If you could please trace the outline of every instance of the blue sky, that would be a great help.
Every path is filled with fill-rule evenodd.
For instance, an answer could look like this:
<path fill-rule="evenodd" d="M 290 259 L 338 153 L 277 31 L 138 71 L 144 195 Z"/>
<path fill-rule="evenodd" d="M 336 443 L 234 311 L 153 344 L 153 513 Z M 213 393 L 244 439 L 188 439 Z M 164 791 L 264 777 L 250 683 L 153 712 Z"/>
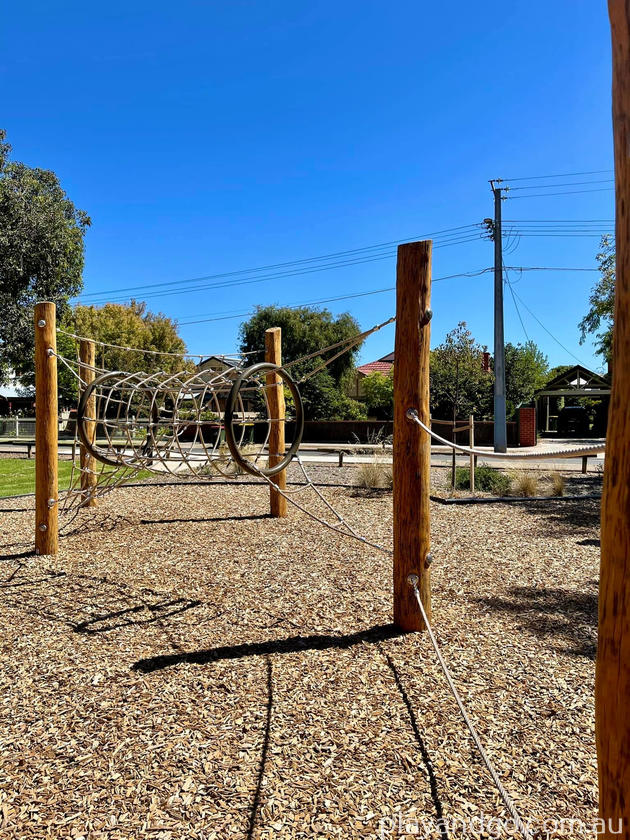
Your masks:
<path fill-rule="evenodd" d="M 236 346 L 240 317 L 188 325 L 184 322 L 242 313 L 261 303 L 293 304 L 394 286 L 395 257 L 303 274 L 293 274 L 260 282 L 214 289 L 155 285 L 329 254 L 477 223 L 493 213 L 488 179 L 609 170 L 612 166 L 609 27 L 604 4 L 586 0 L 469 3 L 369 2 L 218 2 L 48 3 L 27 1 L 5 7 L 1 39 L 3 121 L 18 160 L 55 170 L 73 201 L 90 214 L 93 224 L 86 237 L 85 302 L 121 297 L 120 288 L 148 286 L 135 294 L 153 309 L 177 318 L 191 353 L 231 352 Z M 585 312 L 594 272 L 509 272 L 519 296 L 562 345 L 588 365 L 600 366 L 589 344 L 579 346 L 577 323 Z M 514 229 L 530 232 L 531 220 L 611 220 L 614 195 L 604 183 L 572 187 L 578 194 L 517 199 L 540 191 L 514 191 L 502 210 Z M 466 320 L 478 341 L 492 345 L 492 275 L 436 282 L 433 297 L 433 345 L 461 320 Z M 594 268 L 598 237 L 512 236 L 506 265 Z M 477 237 L 434 250 L 434 277 L 475 271 L 492 265 L 492 243 Z M 394 294 L 390 292 L 328 304 L 333 312 L 352 311 L 364 329 L 394 313 Z M 555 364 L 574 361 L 521 305 L 524 328 Z M 361 354 L 365 362 L 393 349 L 392 326 L 371 338 Z M 506 341 L 526 340 L 510 294 L 506 289 Z M 608 173 L 559 179 L 563 193 L 574 183 L 610 179 Z M 554 183 L 516 180 L 514 186 Z M 393 254 L 394 247 L 366 254 Z"/>

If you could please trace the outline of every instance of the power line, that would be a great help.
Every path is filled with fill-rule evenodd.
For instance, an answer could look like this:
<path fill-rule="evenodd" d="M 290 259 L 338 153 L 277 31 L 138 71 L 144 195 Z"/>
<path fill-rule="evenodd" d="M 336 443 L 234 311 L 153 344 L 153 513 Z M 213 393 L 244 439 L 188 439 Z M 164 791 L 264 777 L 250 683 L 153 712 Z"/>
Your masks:
<path fill-rule="evenodd" d="M 557 220 L 557 219 L 552 220 L 530 219 L 508 219 L 503 221 L 510 224 L 513 223 L 524 223 L 547 224 L 562 224 L 566 223 L 585 224 L 593 224 L 597 223 L 610 224 L 614 224 L 615 220 L 613 219 L 590 219 L 586 220 L 580 219 L 572 219 L 568 220 L 564 219 Z"/>
<path fill-rule="evenodd" d="M 147 288 L 155 289 L 234 277 L 238 277 L 249 274 L 293 267 L 326 260 L 336 260 L 341 257 L 350 257 L 359 259 L 360 254 L 368 255 L 364 252 L 381 250 L 399 244 L 417 239 L 424 239 L 431 238 L 440 240 L 445 244 L 470 235 L 481 227 L 480 222 L 468 225 L 445 229 L 415 237 L 409 237 L 343 251 L 333 252 L 322 255 L 239 270 L 205 275 L 193 278 L 140 285 L 84 294 L 79 297 L 83 299 L 99 297 L 106 295 L 141 290 Z M 439 247 L 439 241 L 435 247 Z"/>
<path fill-rule="evenodd" d="M 584 362 L 565 346 L 540 320 L 532 311 L 517 293 L 512 289 L 513 294 L 521 303 L 524 307 L 543 329 L 562 349 L 576 360 L 580 364 L 585 367 L 588 367 Z"/>
<path fill-rule="evenodd" d="M 300 276 L 351 266 L 364 264 L 393 258 L 397 255 L 395 250 L 388 253 L 360 259 L 334 263 L 273 274 L 251 279 L 234 280 L 200 286 L 185 287 L 142 295 L 142 299 L 180 295 L 187 292 L 196 292 L 217 289 L 231 288 L 235 286 L 257 284 L 265 281 Z M 470 236 L 434 245 L 434 249 L 476 241 L 480 241 L 480 235 Z M 128 300 L 130 295 L 116 297 L 108 296 L 108 302 L 119 302 Z M 92 301 L 94 305 L 102 301 Z"/>
<path fill-rule="evenodd" d="M 496 179 L 500 181 L 514 181 L 537 180 L 546 180 L 556 178 L 572 177 L 601 174 L 607 174 L 615 171 L 613 169 L 605 169 L 603 170 L 587 171 L 557 174 L 553 175 L 545 175 L 521 177 L 517 178 Z"/>
<path fill-rule="evenodd" d="M 512 297 L 517 314 L 527 341 L 529 343 L 530 339 L 524 324 L 516 299 L 514 291 L 512 287 L 511 281 L 509 280 L 508 271 L 504 263 L 503 267 L 505 274 L 505 279 Z"/>
<path fill-rule="evenodd" d="M 577 186 L 607 183 L 614 183 L 614 178 L 608 179 L 571 182 L 562 184 L 557 184 L 553 183 L 549 184 L 535 184 L 530 186 L 512 187 L 507 186 L 501 189 L 511 192 L 516 191 L 546 188 L 552 188 L 562 186 Z"/>
<path fill-rule="evenodd" d="M 393 291 L 397 288 L 393 286 L 384 288 L 312 301 L 307 301 L 295 304 L 285 305 L 281 307 L 291 309 L 344 300 L 354 299 Z M 256 311 L 251 309 L 249 312 L 234 314 L 228 314 L 218 317 L 205 318 L 188 321 L 178 321 L 178 326 L 185 326 L 194 324 L 233 319 L 250 316 Z M 464 277 L 470 277 L 479 276 L 494 270 L 491 268 L 485 268 L 474 271 L 448 275 L 432 279 L 434 283 L 445 280 Z"/>
<path fill-rule="evenodd" d="M 515 200 L 532 198 L 537 197 L 547 197 L 559 195 L 570 195 L 588 193 L 609 191 L 614 191 L 614 188 L 598 188 L 591 190 L 584 190 L 560 192 L 556 193 L 540 194 L 541 193 L 513 196 L 505 196 L 509 200 Z"/>

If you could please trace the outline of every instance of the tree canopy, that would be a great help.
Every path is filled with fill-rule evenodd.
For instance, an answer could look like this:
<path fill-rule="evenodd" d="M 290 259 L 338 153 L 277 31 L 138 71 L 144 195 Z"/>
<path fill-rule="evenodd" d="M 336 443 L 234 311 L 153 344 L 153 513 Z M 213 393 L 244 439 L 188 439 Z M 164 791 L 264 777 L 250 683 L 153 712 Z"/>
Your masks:
<path fill-rule="evenodd" d="M 393 419 L 393 398 L 394 394 L 393 385 L 393 369 L 387 374 L 377 371 L 367 375 L 363 381 L 363 387 L 369 414 L 374 416 L 378 419 L 385 420 Z"/>
<path fill-rule="evenodd" d="M 67 333 L 71 333 L 100 342 L 139 349 L 132 351 L 96 345 L 96 366 L 107 370 L 131 372 L 160 370 L 168 372 L 194 369 L 194 363 L 181 358 L 186 351 L 185 341 L 178 335 L 176 322 L 161 313 L 156 314 L 148 311 L 144 302 L 131 301 L 129 305 L 109 303 L 99 307 L 78 305 L 65 315 L 57 339 L 58 353 L 71 360 L 77 359 L 78 341 Z M 75 403 L 78 396 L 77 380 L 74 374 L 61 362 L 58 367 L 59 396 L 61 404 L 67 406 Z M 33 372 L 23 375 L 23 382 L 28 389 L 34 386 Z M 173 356 L 156 354 L 147 351 L 178 354 Z"/>
<path fill-rule="evenodd" d="M 595 335 L 596 352 L 609 362 L 611 361 L 616 273 L 616 256 L 614 244 L 608 236 L 604 236 L 601 240 L 599 253 L 597 254 L 600 276 L 592 290 L 589 299 L 590 309 L 579 324 L 581 334 L 580 343 L 584 343 L 589 334 Z"/>
<path fill-rule="evenodd" d="M 482 370 L 482 360 L 483 348 L 473 337 L 465 322 L 461 322 L 447 334 L 445 341 L 431 352 L 430 361 L 430 403 L 433 416 L 442 419 L 454 419 L 466 417 L 471 413 L 484 417 L 491 413 L 492 397 L 492 375 Z"/>
<path fill-rule="evenodd" d="M 0 131 L 0 300 L 4 314 L 0 322 L 0 383 L 7 380 L 11 368 L 22 382 L 33 375 L 33 306 L 38 299 L 56 302 L 60 318 L 68 312 L 68 300 L 81 292 L 84 257 L 84 234 L 91 221 L 85 212 L 76 208 L 64 191 L 53 172 L 8 160 L 12 148 L 6 141 L 6 131 Z"/>
<path fill-rule="evenodd" d="M 282 356 L 284 364 L 356 335 L 361 331 L 358 323 L 348 312 L 335 317 L 329 310 L 304 307 L 293 308 L 273 306 L 257 307 L 254 315 L 240 326 L 241 351 L 247 353 L 261 353 L 251 358 L 257 361 L 262 360 L 265 343 L 264 334 L 268 328 L 279 326 L 282 330 Z M 359 345 L 344 353 L 327 367 L 300 386 L 305 408 L 305 417 L 310 420 L 327 419 L 358 419 L 366 416 L 363 405 L 345 395 L 344 387 L 354 370 Z M 324 357 L 319 356 L 291 368 L 291 374 L 297 379 L 311 372 L 324 361 Z M 335 354 L 328 352 L 327 358 Z"/>
<path fill-rule="evenodd" d="M 516 344 L 506 343 L 505 349 L 506 412 L 508 419 L 514 416 L 519 405 L 530 402 L 535 392 L 544 386 L 548 380 L 548 359 L 532 340 L 522 344 Z"/>

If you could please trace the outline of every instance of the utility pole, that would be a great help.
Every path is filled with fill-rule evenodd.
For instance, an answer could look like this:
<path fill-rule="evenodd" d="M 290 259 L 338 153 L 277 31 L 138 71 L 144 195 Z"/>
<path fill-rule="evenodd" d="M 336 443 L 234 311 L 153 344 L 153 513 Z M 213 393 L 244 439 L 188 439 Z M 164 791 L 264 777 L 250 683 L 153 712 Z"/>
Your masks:
<path fill-rule="evenodd" d="M 494 401 L 494 452 L 507 452 L 505 368 L 503 285 L 502 228 L 501 204 L 503 188 L 497 185 L 502 183 L 501 179 L 490 180 L 491 189 L 494 197 L 494 220 L 492 226 L 492 236 L 494 243 Z"/>

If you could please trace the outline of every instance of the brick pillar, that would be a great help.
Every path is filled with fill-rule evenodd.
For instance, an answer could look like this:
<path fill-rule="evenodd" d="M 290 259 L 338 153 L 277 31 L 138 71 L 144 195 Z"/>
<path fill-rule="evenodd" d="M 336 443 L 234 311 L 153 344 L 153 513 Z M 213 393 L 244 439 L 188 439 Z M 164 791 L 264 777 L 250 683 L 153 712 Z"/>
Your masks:
<path fill-rule="evenodd" d="M 531 447 L 536 446 L 537 442 L 536 413 L 536 407 L 521 407 L 519 410 L 519 420 L 518 424 L 519 430 L 519 446 Z"/>

